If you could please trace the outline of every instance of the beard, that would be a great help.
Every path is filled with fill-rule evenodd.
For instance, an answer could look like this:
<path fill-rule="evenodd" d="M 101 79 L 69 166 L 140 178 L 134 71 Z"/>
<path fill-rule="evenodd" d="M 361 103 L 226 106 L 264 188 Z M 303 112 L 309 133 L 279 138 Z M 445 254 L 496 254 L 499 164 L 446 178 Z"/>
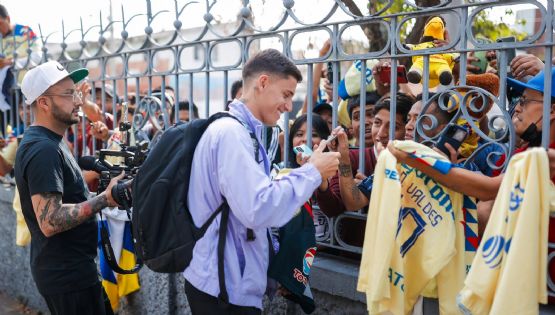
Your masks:
<path fill-rule="evenodd" d="M 79 118 L 77 117 L 73 117 L 73 113 L 75 110 L 69 113 L 63 112 L 57 105 L 53 103 L 52 110 L 52 114 L 53 118 L 59 122 L 64 124 L 70 126 L 79 122 Z"/>

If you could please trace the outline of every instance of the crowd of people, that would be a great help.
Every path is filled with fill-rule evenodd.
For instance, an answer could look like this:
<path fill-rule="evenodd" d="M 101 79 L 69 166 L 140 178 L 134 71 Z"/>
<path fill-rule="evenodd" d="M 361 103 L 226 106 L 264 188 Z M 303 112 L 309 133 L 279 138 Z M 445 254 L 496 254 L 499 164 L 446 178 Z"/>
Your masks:
<path fill-rule="evenodd" d="M 542 124 L 545 93 L 544 80 L 547 75 L 555 83 L 555 70 L 545 74 L 543 61 L 531 54 L 519 55 L 510 61 L 511 78 L 501 83 L 493 56 L 485 69 L 476 68 L 472 52 L 466 57 L 467 64 L 461 64 L 457 54 L 450 54 L 448 66 L 442 65 L 427 87 L 421 84 L 422 70 L 411 68 L 405 81 L 390 83 L 384 73 L 395 63 L 388 59 L 362 61 L 370 70 L 365 88 L 359 90 L 361 60 L 353 63 L 339 82 L 330 82 L 326 63 L 314 64 L 313 89 L 296 118 L 286 122 L 287 128 L 276 126 L 282 114 L 292 110 L 293 97 L 303 78 L 297 66 L 280 52 L 269 48 L 254 55 L 243 66 L 241 79 L 231 86 L 230 100 L 225 109 L 239 120 L 221 119 L 209 126 L 199 142 L 194 155 L 187 201 L 194 224 L 200 227 L 223 203 L 229 207 L 230 213 L 225 244 L 225 264 L 226 303 L 222 303 L 218 256 L 220 221 L 215 220 L 196 244 L 190 265 L 182 272 L 186 280 L 185 291 L 193 314 L 261 314 L 263 296 L 271 285 L 264 275 L 288 273 L 271 262 L 273 256 L 286 252 L 307 264 L 291 276 L 309 289 L 301 292 L 280 277 L 274 291 L 297 302 L 309 313 L 315 308 L 308 284 L 310 269 L 316 251 L 334 251 L 315 242 L 323 240 L 328 220 L 350 211 L 366 212 L 372 198 L 372 180 L 380 155 L 387 149 L 402 163 L 416 168 L 446 187 L 477 199 L 478 239 L 483 234 L 503 178 L 502 170 L 511 156 L 541 145 L 542 131 L 548 128 L 550 178 L 555 178 L 555 84 L 551 88 L 550 126 Z M 76 163 L 76 157 L 94 155 L 99 148 L 121 149 L 122 133 L 116 129 L 124 121 L 132 122 L 139 111 L 132 99 L 126 107 L 116 88 L 108 84 L 94 88 L 86 81 L 87 68 L 68 72 L 59 62 L 49 61 L 29 70 L 23 79 L 17 108 L 22 127 L 11 132 L 16 140 L 7 142 L 0 155 L 0 175 L 14 173 L 18 191 L 15 202 L 26 224 L 18 224 L 18 229 L 27 226 L 30 232 L 32 274 L 38 289 L 53 314 L 109 314 L 113 312 L 99 281 L 95 260 L 97 248 L 96 214 L 105 208 L 119 206 L 111 195 L 111 188 L 121 177 L 114 177 L 105 191 L 91 198 L 88 192 L 97 190 L 99 175 L 93 171 L 82 171 Z M 166 85 L 144 94 L 160 100 L 159 112 L 139 128 L 131 130 L 132 142 L 148 141 L 153 149 L 167 126 L 156 119 L 165 115 L 170 125 L 200 119 L 198 108 L 192 101 L 177 100 L 173 87 Z M 390 140 L 410 140 L 431 146 L 454 166 L 446 175 L 393 146 Z M 354 220 L 342 220 L 339 237 L 349 245 L 361 247 L 364 241 L 365 222 Z M 457 148 L 451 142 L 441 143 L 450 127 L 466 131 Z M 496 126 L 490 122 L 505 102 L 512 119 Z M 310 230 L 300 246 L 282 241 L 304 229 Z M 448 44 L 445 36 L 430 32 L 425 39 L 436 47 Z M 299 229 L 295 219 L 301 212 L 314 223 Z M 294 149 L 312 143 L 313 154 L 305 156 Z M 467 73 L 464 88 L 458 88 L 462 66 Z M 18 231 L 18 243 L 29 243 L 29 238 L 22 231 Z M 472 107 L 463 96 L 474 92 L 484 96 L 472 98 Z M 496 101 L 500 88 L 508 91 L 506 100 Z M 331 48 L 329 40 L 320 51 L 320 56 L 326 56 Z M 8 15 L 0 5 L 0 24 Z M 351 258 L 360 259 L 358 254 L 339 252 Z M 0 67 L 13 62 L 0 57 Z M 509 137 L 515 137 L 516 147 L 509 147 Z M 334 89 L 338 90 L 339 99 L 333 99 Z M 437 17 L 428 23 L 443 23 Z"/>

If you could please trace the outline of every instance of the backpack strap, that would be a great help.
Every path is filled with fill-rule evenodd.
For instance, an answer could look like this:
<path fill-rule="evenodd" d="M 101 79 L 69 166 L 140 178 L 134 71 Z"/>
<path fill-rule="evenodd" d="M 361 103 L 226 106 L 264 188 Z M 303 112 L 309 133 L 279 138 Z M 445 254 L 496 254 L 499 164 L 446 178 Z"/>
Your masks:
<path fill-rule="evenodd" d="M 225 114 L 218 117 L 229 117 L 233 118 L 243 125 L 247 131 L 248 131 L 252 141 L 254 150 L 254 154 L 255 160 L 258 164 L 262 162 L 260 158 L 260 147 L 261 145 L 259 141 L 254 133 L 246 123 L 238 117 L 235 116 L 228 113 Z M 253 241 L 257 238 L 256 237 L 253 230 L 247 228 L 246 234 L 247 238 L 247 241 Z"/>
<path fill-rule="evenodd" d="M 218 296 L 218 300 L 221 306 L 226 310 L 229 306 L 229 298 L 225 284 L 224 255 L 230 209 L 226 199 L 222 196 L 223 200 L 222 204 L 196 232 L 200 239 L 206 231 L 217 215 L 221 213 L 220 229 L 219 230 L 217 250 L 218 260 L 218 275 L 220 292 Z M 224 117 L 229 117 L 236 120 L 247 129 L 253 143 L 255 158 L 255 162 L 259 163 L 263 161 L 259 160 L 260 150 L 260 144 L 256 136 L 242 120 L 235 116 L 225 112 L 221 112 L 210 117 L 211 121 Z M 252 242 L 255 238 L 254 231 L 251 229 L 247 229 L 247 240 Z"/>
<path fill-rule="evenodd" d="M 250 127 L 238 117 L 233 116 L 236 120 L 240 122 L 247 130 L 248 131 L 252 141 L 254 149 L 254 154 L 255 160 L 258 164 L 262 162 L 260 158 L 260 147 L 261 145 L 259 141 L 253 131 L 251 131 Z M 257 238 L 256 237 L 253 230 L 248 228 L 247 229 L 246 233 L 247 239 L 247 241 L 253 241 Z"/>
<path fill-rule="evenodd" d="M 227 202 L 224 198 L 224 201 L 217 209 L 207 220 L 200 228 L 194 230 L 195 237 L 197 240 L 201 238 L 206 232 L 208 228 L 213 221 L 216 217 L 220 213 L 227 208 Z"/>
<path fill-rule="evenodd" d="M 224 254 L 226 239 L 228 225 L 229 213 L 230 209 L 225 198 L 221 208 L 223 207 L 219 233 L 217 249 L 218 261 L 218 275 L 220 292 L 218 298 L 219 303 L 226 309 L 229 305 L 229 299 L 225 283 L 224 262 Z"/>

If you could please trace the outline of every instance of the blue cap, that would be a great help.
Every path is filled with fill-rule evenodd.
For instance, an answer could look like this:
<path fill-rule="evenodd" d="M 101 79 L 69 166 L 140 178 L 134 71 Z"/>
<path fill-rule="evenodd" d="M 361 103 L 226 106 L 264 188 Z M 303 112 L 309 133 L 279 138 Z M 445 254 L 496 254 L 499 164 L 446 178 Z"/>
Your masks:
<path fill-rule="evenodd" d="M 522 92 L 526 88 L 538 91 L 544 94 L 544 71 L 542 71 L 525 83 L 515 79 L 509 78 L 507 84 L 518 91 Z M 555 98 L 555 67 L 553 67 L 552 70 L 551 94 L 551 98 Z"/>

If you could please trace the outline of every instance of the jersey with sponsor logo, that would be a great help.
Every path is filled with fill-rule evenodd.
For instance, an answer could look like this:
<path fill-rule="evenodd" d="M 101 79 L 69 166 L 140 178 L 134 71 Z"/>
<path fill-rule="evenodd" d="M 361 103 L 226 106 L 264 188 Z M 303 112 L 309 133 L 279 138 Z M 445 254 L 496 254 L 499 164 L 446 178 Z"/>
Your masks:
<path fill-rule="evenodd" d="M 549 168 L 547 154 L 543 148 L 534 148 L 513 156 L 510 161 L 492 210 L 488 224 L 462 291 L 459 296 L 460 306 L 464 314 L 535 314 L 539 312 L 538 303 L 547 303 L 546 281 L 549 217 L 550 206 L 555 205 L 555 189 L 549 178 Z"/>
<path fill-rule="evenodd" d="M 358 290 L 366 293 L 369 313 L 376 314 L 389 311 L 395 314 L 410 314 L 416 301 L 430 282 L 435 281 L 442 314 L 457 314 L 456 295 L 463 286 L 467 268 L 465 262 L 467 254 L 472 255 L 473 251 L 466 248 L 465 229 L 469 229 L 475 231 L 475 227 L 468 227 L 469 215 L 475 218 L 476 207 L 474 201 L 441 185 L 423 173 L 403 164 L 398 164 L 394 156 L 387 150 L 380 154 L 375 172 L 373 193 L 371 198 L 358 284 Z M 448 173 L 452 165 L 443 157 L 426 146 L 410 141 L 394 141 L 396 147 L 443 173 Z"/>

